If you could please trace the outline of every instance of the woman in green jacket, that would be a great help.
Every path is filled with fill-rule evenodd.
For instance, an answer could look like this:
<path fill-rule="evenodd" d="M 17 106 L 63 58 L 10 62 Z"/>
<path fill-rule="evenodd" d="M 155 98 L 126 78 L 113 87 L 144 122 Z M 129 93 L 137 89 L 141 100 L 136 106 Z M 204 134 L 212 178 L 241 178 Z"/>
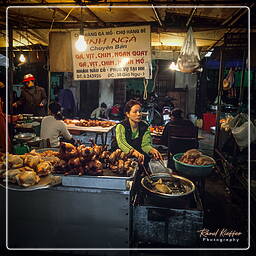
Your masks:
<path fill-rule="evenodd" d="M 126 103 L 124 110 L 126 119 L 124 121 L 117 125 L 116 130 L 116 138 L 112 144 L 112 149 L 120 148 L 123 152 L 128 153 L 131 151 L 133 151 L 132 155 L 136 157 L 141 163 L 145 163 L 147 165 L 148 161 L 150 160 L 149 155 L 151 155 L 156 159 L 162 159 L 162 157 L 158 150 L 152 146 L 152 138 L 151 138 L 149 126 L 142 120 L 141 103 L 135 100 L 131 100 Z"/>

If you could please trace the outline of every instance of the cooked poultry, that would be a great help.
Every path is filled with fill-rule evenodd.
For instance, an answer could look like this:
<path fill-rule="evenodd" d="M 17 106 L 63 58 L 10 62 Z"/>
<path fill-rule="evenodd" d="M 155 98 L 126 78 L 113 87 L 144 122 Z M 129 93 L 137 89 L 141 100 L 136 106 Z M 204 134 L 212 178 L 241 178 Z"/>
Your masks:
<path fill-rule="evenodd" d="M 188 164 L 193 165 L 197 165 L 201 166 L 202 165 L 206 165 L 215 164 L 215 160 L 208 156 L 202 155 L 203 154 L 199 151 L 195 149 L 190 149 L 192 150 L 189 150 L 183 154 L 179 161 Z"/>
<path fill-rule="evenodd" d="M 120 160 L 121 159 L 125 161 L 127 158 L 127 154 L 125 152 L 121 152 L 120 156 Z"/>
<path fill-rule="evenodd" d="M 122 152 L 121 149 L 118 149 L 114 151 L 114 153 L 113 151 L 109 157 L 109 161 L 112 163 L 113 163 L 118 159 Z"/>
<path fill-rule="evenodd" d="M 74 124 L 78 126 L 91 127 L 98 126 L 105 127 L 109 127 L 115 125 L 115 122 L 109 121 L 93 120 L 87 120 L 81 119 L 80 121 L 78 120 L 72 120 L 66 119 L 63 121 L 67 124 Z"/>
<path fill-rule="evenodd" d="M 187 151 L 186 151 L 181 158 L 180 161 L 188 164 L 194 164 L 194 161 L 199 157 L 203 154 L 202 153 L 196 149 L 191 149 Z"/>
<path fill-rule="evenodd" d="M 14 170 L 9 170 L 4 173 L 3 176 L 4 178 L 8 177 L 8 181 L 13 182 L 11 183 L 16 183 L 17 181 L 16 177 L 17 175 L 22 173 L 23 172 L 19 169 L 12 169 Z"/>
<path fill-rule="evenodd" d="M 23 172 L 28 171 L 33 171 L 35 170 L 27 166 L 25 166 L 18 169 Z"/>
<path fill-rule="evenodd" d="M 55 165 L 59 163 L 60 162 L 60 158 L 59 158 L 55 156 L 47 156 L 40 158 L 44 161 L 50 162 L 52 165 Z"/>
<path fill-rule="evenodd" d="M 120 174 L 122 174 L 124 171 L 124 161 L 121 159 L 119 159 L 117 163 L 118 169 Z"/>
<path fill-rule="evenodd" d="M 214 158 L 213 160 L 211 157 L 207 156 L 202 156 L 198 158 L 195 160 L 195 165 L 208 165 L 215 164 Z"/>
<path fill-rule="evenodd" d="M 137 167 L 137 163 L 127 157 L 132 157 L 132 151 L 128 154 L 124 153 L 119 149 L 111 153 L 107 151 L 105 146 L 101 146 L 97 145 L 92 141 L 92 147 L 87 147 L 84 145 L 80 145 L 76 147 L 67 143 L 62 143 L 60 149 L 59 157 L 61 160 L 54 164 L 54 173 L 64 173 L 64 175 L 102 175 L 103 173 L 103 168 L 108 168 L 118 175 L 124 174 L 125 175 L 131 175 Z"/>
<path fill-rule="evenodd" d="M 163 183 L 162 179 L 160 178 L 158 181 L 153 183 L 154 186 L 159 192 L 169 194 L 173 191 L 167 186 L 167 185 Z"/>
<path fill-rule="evenodd" d="M 36 169 L 37 166 L 42 160 L 40 155 L 36 156 L 31 155 L 27 155 L 24 160 L 24 164 L 25 164 L 34 169 Z"/>
<path fill-rule="evenodd" d="M 36 170 L 38 175 L 41 176 L 47 175 L 51 173 L 53 169 L 53 167 L 51 163 L 46 161 L 45 161 L 43 162 L 42 162 L 37 165 L 37 169 Z"/>
<path fill-rule="evenodd" d="M 24 163 L 22 158 L 18 155 L 14 155 L 10 154 L 8 156 L 8 164 L 9 169 L 15 169 L 23 166 Z"/>
<path fill-rule="evenodd" d="M 36 184 L 40 181 L 40 177 L 35 173 L 37 172 L 31 171 L 26 171 L 21 173 L 17 175 L 16 176 L 17 182 L 18 184 L 23 186 L 26 187 L 31 186 Z"/>
<path fill-rule="evenodd" d="M 81 161 L 79 160 L 81 160 L 78 156 L 77 158 L 73 158 L 69 159 L 68 164 L 70 166 L 77 167 L 81 165 Z"/>

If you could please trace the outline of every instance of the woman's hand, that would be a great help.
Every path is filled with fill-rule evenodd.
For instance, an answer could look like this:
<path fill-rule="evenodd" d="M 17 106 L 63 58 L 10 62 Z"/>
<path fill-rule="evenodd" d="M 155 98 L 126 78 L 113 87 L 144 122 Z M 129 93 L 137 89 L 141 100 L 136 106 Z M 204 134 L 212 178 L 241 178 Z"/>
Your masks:
<path fill-rule="evenodd" d="M 139 161 L 139 162 L 143 164 L 144 160 L 144 155 L 139 152 L 136 150 L 135 149 L 132 153 L 132 156 L 136 157 Z"/>
<path fill-rule="evenodd" d="M 155 159 L 159 159 L 163 160 L 162 156 L 158 150 L 154 148 L 152 148 L 149 153 L 152 154 Z"/>

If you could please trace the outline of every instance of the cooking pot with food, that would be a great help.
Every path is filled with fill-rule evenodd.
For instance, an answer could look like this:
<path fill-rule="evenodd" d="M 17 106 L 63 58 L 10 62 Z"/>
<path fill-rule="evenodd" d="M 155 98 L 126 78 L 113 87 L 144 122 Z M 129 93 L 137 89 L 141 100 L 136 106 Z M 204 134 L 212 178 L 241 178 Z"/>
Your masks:
<path fill-rule="evenodd" d="M 183 177 L 175 175 L 171 175 L 166 173 L 156 173 L 142 178 L 141 183 L 142 187 L 151 203 L 158 206 L 165 207 L 183 208 L 185 206 L 189 205 L 193 197 L 193 193 L 195 190 L 195 186 L 193 182 Z"/>

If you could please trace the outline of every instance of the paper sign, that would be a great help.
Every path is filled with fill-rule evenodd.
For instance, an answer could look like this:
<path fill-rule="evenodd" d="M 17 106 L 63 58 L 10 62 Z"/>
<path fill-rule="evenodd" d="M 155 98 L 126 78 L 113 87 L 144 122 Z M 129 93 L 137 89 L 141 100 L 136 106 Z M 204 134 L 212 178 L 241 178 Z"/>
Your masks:
<path fill-rule="evenodd" d="M 85 39 L 87 46 L 86 50 L 84 52 L 80 52 L 76 49 L 75 44 L 79 35 L 79 31 L 72 31 L 71 34 L 74 80 L 91 80 L 112 79 L 135 78 L 145 78 L 149 79 L 152 78 L 151 69 L 151 49 L 150 26 L 138 26 L 136 27 L 124 27 L 100 29 L 86 29 L 84 33 Z"/>

